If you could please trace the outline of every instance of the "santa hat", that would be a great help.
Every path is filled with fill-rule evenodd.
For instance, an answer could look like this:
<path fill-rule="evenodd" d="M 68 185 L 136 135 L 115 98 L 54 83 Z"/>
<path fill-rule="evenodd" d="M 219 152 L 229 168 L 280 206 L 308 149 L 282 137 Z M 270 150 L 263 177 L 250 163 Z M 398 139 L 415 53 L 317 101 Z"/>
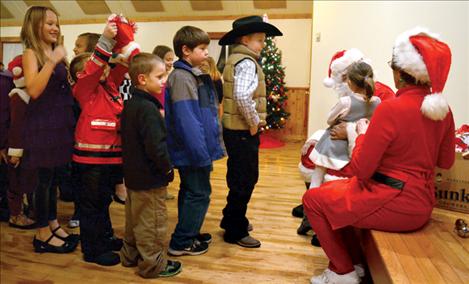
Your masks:
<path fill-rule="evenodd" d="M 112 51 L 115 53 L 121 54 L 123 57 L 129 61 L 132 57 L 140 52 L 140 48 L 139 44 L 134 41 L 134 35 L 137 30 L 137 26 L 135 22 L 131 21 L 122 15 L 113 14 L 108 17 L 108 23 L 115 23 L 117 27 L 117 34 L 114 39 L 115 39 L 116 43 Z"/>
<path fill-rule="evenodd" d="M 8 65 L 8 69 L 13 75 L 13 77 L 14 83 L 17 88 L 21 88 L 25 87 L 25 83 L 24 78 L 22 63 L 22 55 L 17 55 Z"/>
<path fill-rule="evenodd" d="M 323 81 L 324 86 L 331 88 L 335 86 L 344 82 L 343 75 L 346 74 L 347 68 L 352 64 L 359 61 L 364 61 L 369 63 L 369 60 L 364 58 L 363 53 L 359 50 L 355 48 L 352 48 L 348 50 L 343 50 L 335 53 L 332 58 L 330 62 L 328 72 L 328 76 Z"/>
<path fill-rule="evenodd" d="M 9 94 L 10 98 L 11 97 L 16 94 L 26 103 L 28 103 L 30 99 L 30 97 L 24 90 L 25 86 L 25 82 L 22 63 L 22 55 L 17 55 L 8 65 L 8 69 L 13 75 L 13 81 L 15 85 L 16 88 L 12 89 Z"/>
<path fill-rule="evenodd" d="M 422 114 L 427 117 L 433 120 L 443 120 L 449 111 L 448 103 L 441 93 L 444 88 L 448 75 L 451 64 L 451 51 L 447 44 L 439 41 L 439 35 L 428 32 L 428 29 L 417 27 L 413 29 L 405 32 L 398 36 L 395 42 L 393 50 L 393 64 L 403 71 L 415 78 L 418 83 L 427 84 L 431 86 L 431 93 L 425 97 L 421 107 Z"/>

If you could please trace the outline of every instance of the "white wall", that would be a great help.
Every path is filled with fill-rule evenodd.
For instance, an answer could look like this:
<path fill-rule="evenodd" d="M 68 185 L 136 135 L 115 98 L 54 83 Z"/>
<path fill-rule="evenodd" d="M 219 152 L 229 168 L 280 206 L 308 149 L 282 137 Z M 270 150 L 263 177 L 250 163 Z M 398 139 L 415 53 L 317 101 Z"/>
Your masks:
<path fill-rule="evenodd" d="M 328 65 L 333 54 L 337 51 L 354 47 L 359 48 L 365 55 L 371 59 L 377 80 L 387 84 L 395 90 L 391 71 L 387 64 L 392 55 L 392 48 L 395 38 L 402 32 L 417 26 L 423 26 L 429 28 L 432 32 L 439 33 L 443 41 L 449 45 L 452 51 L 452 64 L 449 76 L 444 92 L 453 111 L 457 128 L 464 123 L 469 123 L 469 45 L 468 41 L 469 33 L 469 2 L 465 1 L 417 1 L 413 2 L 395 1 L 315 1 L 313 12 L 311 72 L 310 106 L 309 113 L 308 134 L 312 133 L 319 128 L 325 128 L 328 110 L 335 104 L 337 98 L 331 89 L 325 88 L 322 83 L 323 78 L 327 75 Z M 315 37 L 320 32 L 321 40 L 317 43 Z"/>
<path fill-rule="evenodd" d="M 290 87 L 309 87 L 311 54 L 311 19 L 276 19 L 269 22 L 275 25 L 283 32 L 284 36 L 277 38 L 277 45 L 283 54 L 282 58 L 283 64 L 286 68 L 286 84 Z M 139 29 L 135 40 L 142 46 L 143 51 L 151 52 L 156 45 L 162 44 L 172 47 L 172 40 L 174 35 L 178 29 L 185 25 L 191 25 L 196 26 L 208 32 L 226 32 L 231 30 L 232 20 L 226 20 L 222 21 L 196 21 L 174 22 L 144 22 L 138 23 Z M 64 37 L 64 44 L 67 50 L 69 59 L 73 58 L 73 51 L 74 43 L 78 35 L 85 32 L 92 32 L 101 33 L 105 24 L 83 24 L 81 25 L 63 25 L 61 26 Z M 1 27 L 0 31 L 1 37 L 15 36 L 19 36 L 21 27 Z"/>

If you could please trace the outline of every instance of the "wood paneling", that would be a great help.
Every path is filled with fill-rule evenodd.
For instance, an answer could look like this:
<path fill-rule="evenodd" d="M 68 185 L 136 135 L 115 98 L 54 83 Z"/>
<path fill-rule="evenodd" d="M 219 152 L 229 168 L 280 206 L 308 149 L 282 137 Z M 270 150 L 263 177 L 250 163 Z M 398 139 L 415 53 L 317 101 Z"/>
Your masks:
<path fill-rule="evenodd" d="M 286 8 L 287 6 L 287 1 L 285 0 L 271 0 L 267 1 L 263 0 L 253 0 L 254 7 L 257 9 L 271 9 Z"/>
<path fill-rule="evenodd" d="M 209 38 L 212 40 L 220 39 L 227 33 L 223 32 L 208 32 Z"/>
<path fill-rule="evenodd" d="M 190 0 L 190 2 L 192 10 L 197 11 L 216 11 L 223 10 L 223 6 L 220 0 L 208 0 L 210 1 L 204 0 Z"/>
<path fill-rule="evenodd" d="M 140 278 L 135 272 L 137 268 L 125 268 L 120 265 L 109 267 L 104 267 L 84 262 L 79 247 L 74 253 L 65 255 L 49 254 L 37 254 L 32 251 L 32 241 L 35 231 L 23 231 L 9 227 L 7 223 L 0 223 L 1 236 L 0 245 L 0 283 L 193 283 L 307 283 L 313 274 L 319 274 L 327 267 L 328 261 L 321 248 L 312 247 L 310 243 L 311 236 L 301 236 L 296 234 L 296 230 L 301 220 L 291 216 L 291 209 L 300 203 L 305 187 L 297 168 L 301 143 L 291 143 L 279 149 L 260 149 L 259 180 L 248 207 L 247 215 L 254 228 L 252 236 L 260 239 L 263 245 L 259 248 L 249 249 L 226 243 L 222 240 L 223 232 L 219 226 L 227 196 L 226 177 L 226 158 L 215 162 L 211 178 L 212 192 L 211 201 L 202 231 L 212 233 L 213 240 L 207 253 L 199 256 L 171 257 L 182 262 L 184 270 L 176 277 L 151 280 Z M 116 235 L 122 236 L 124 231 L 125 215 L 124 206 L 113 202 L 110 211 Z M 169 223 L 167 237 L 168 241 L 177 221 L 177 198 L 167 201 Z M 73 211 L 72 203 L 59 202 L 58 214 L 62 224 L 66 224 Z M 169 192 L 177 196 L 179 183 L 178 174 L 170 185 Z"/>
<path fill-rule="evenodd" d="M 408 233 L 393 233 L 374 231 L 364 231 L 363 246 L 374 283 L 455 283 L 469 283 L 469 238 L 464 239 L 458 236 L 453 230 L 455 220 L 459 218 L 467 218 L 467 214 L 448 211 L 441 209 L 434 209 L 431 220 L 419 231 Z"/>
<path fill-rule="evenodd" d="M 135 0 L 131 0 L 132 4 L 137 12 L 163 12 L 164 8 L 160 0 L 153 1 Z"/>
<path fill-rule="evenodd" d="M 104 0 L 96 0 L 92 1 L 82 0 L 76 0 L 77 3 L 86 15 L 106 15 L 106 19 L 108 14 L 112 14 L 108 6 Z"/>
<path fill-rule="evenodd" d="M 230 20 L 234 20 L 241 17 L 250 16 L 245 14 L 235 14 L 231 15 L 202 15 L 180 16 L 152 16 L 148 17 L 140 16 L 131 17 L 136 22 L 155 22 L 178 21 L 207 21 Z M 107 19 L 107 16 L 100 17 L 96 17 L 84 19 L 65 19 L 61 18 L 60 21 L 61 25 L 83 24 L 87 24 L 102 23 Z M 309 13 L 295 14 L 289 13 L 283 13 L 279 14 L 268 14 L 269 19 L 311 19 L 313 14 Z M 17 26 L 22 26 L 22 20 L 2 20 L 1 24 L 3 28 L 4 27 Z"/>
<path fill-rule="evenodd" d="M 0 3 L 0 9 L 1 7 L 0 14 L 0 18 L 3 19 L 10 19 L 15 17 L 11 14 L 11 12 L 2 4 L 4 3 Z"/>
<path fill-rule="evenodd" d="M 55 8 L 49 0 L 24 0 L 25 3 L 28 7 L 33 6 L 43 6 L 53 8 L 55 11 Z"/>
<path fill-rule="evenodd" d="M 308 116 L 309 96 L 309 87 L 299 88 L 289 87 L 287 86 L 288 91 L 287 93 L 288 97 L 287 104 L 285 110 L 290 113 L 289 117 L 284 128 L 276 130 L 269 130 L 269 134 L 275 137 L 284 141 L 305 141 L 307 137 Z"/>

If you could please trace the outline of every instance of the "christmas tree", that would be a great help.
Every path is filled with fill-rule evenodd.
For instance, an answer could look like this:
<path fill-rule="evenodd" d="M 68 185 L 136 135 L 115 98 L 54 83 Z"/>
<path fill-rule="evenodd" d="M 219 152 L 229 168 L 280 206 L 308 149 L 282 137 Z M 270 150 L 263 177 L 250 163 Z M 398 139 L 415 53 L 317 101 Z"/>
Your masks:
<path fill-rule="evenodd" d="M 266 85 L 267 107 L 267 124 L 265 127 L 266 130 L 271 129 L 279 129 L 285 127 L 286 121 L 290 114 L 284 110 L 287 103 L 287 99 L 285 83 L 284 79 L 285 75 L 284 68 L 281 64 L 281 51 L 279 51 L 272 37 L 266 37 L 266 45 L 261 53 L 263 72 L 264 70 Z"/>

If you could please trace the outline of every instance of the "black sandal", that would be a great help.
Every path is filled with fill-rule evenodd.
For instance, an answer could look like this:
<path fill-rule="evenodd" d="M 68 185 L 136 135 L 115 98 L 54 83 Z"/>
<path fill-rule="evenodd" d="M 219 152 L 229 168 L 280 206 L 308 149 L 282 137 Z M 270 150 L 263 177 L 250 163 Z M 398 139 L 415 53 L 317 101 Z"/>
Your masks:
<path fill-rule="evenodd" d="M 35 252 L 40 253 L 50 252 L 51 253 L 60 253 L 60 254 L 73 252 L 75 249 L 77 245 L 66 241 L 64 241 L 64 244 L 60 246 L 56 246 L 49 244 L 53 237 L 57 237 L 53 233 L 46 241 L 42 241 L 37 239 L 34 235 L 33 244 Z"/>
<path fill-rule="evenodd" d="M 80 240 L 80 236 L 77 234 L 72 234 L 67 232 L 68 236 L 66 237 L 65 238 L 58 235 L 55 233 L 61 228 L 60 224 L 58 227 L 53 230 L 52 229 L 52 234 L 58 238 L 66 242 L 74 243 L 78 244 L 79 240 Z"/>

